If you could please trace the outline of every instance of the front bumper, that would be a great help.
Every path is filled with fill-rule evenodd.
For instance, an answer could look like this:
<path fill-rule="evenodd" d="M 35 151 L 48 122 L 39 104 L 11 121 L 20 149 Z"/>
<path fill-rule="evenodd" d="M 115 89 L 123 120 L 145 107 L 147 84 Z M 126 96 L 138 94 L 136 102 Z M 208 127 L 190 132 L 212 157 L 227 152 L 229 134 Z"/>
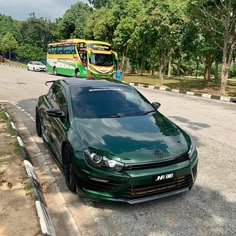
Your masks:
<path fill-rule="evenodd" d="M 130 204 L 134 204 L 158 199 L 185 192 L 191 189 L 195 181 L 197 174 L 197 154 L 191 161 L 189 160 L 167 166 L 158 168 L 131 170 L 125 171 L 120 173 L 107 170 L 100 170 L 96 169 L 85 162 L 83 164 L 78 173 L 82 190 L 87 197 L 118 202 L 125 202 Z M 168 173 L 175 173 L 175 179 L 165 181 L 158 183 L 153 181 L 153 177 L 157 175 L 165 174 Z M 77 168 L 82 165 L 78 162 L 76 162 Z"/>
<path fill-rule="evenodd" d="M 46 68 L 35 68 L 35 71 L 39 71 L 38 72 L 42 71 L 46 72 Z"/>

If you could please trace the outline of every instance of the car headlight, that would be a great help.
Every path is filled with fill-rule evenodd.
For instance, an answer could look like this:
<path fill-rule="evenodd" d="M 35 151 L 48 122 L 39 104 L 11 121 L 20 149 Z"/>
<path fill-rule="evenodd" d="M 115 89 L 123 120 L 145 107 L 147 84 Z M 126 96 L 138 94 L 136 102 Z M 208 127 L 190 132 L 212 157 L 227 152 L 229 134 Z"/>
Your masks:
<path fill-rule="evenodd" d="M 115 160 L 112 160 L 102 155 L 91 152 L 87 149 L 84 152 L 85 157 L 87 161 L 91 164 L 96 167 L 102 168 L 106 168 L 114 170 L 119 172 L 123 170 L 124 164 Z"/>
<path fill-rule="evenodd" d="M 194 144 L 192 143 L 189 150 L 188 155 L 190 158 L 191 158 L 196 151 L 196 148 Z"/>

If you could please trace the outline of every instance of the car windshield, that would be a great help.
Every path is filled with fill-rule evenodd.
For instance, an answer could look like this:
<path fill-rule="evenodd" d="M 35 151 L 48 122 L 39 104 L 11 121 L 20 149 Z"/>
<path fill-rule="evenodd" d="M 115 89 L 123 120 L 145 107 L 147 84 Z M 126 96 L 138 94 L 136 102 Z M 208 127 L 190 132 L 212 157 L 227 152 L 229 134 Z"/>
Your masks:
<path fill-rule="evenodd" d="M 72 107 L 74 115 L 79 118 L 115 118 L 129 116 L 143 115 L 148 113 L 154 111 L 154 109 L 150 103 L 141 95 L 137 91 L 131 87 L 126 86 L 126 87 L 119 86 L 109 87 L 78 87 L 76 86 L 71 88 L 72 102 Z"/>
<path fill-rule="evenodd" d="M 45 65 L 43 63 L 39 62 L 34 62 L 31 64 L 38 65 Z"/>
<path fill-rule="evenodd" d="M 101 66 L 112 66 L 113 64 L 113 58 L 112 54 L 96 54 L 92 53 L 91 55 L 90 62 L 91 64 Z"/>

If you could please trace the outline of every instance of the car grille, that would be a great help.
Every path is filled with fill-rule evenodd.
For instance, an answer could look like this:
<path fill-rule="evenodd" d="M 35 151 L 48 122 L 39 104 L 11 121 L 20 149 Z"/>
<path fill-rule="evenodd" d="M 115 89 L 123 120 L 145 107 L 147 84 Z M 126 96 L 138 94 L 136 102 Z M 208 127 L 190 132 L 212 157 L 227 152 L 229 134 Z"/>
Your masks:
<path fill-rule="evenodd" d="M 190 188 L 192 185 L 193 184 L 191 175 L 187 175 L 187 176 L 178 177 L 174 180 L 171 180 L 163 182 L 157 183 L 147 186 L 140 186 L 130 187 L 126 193 L 122 195 L 123 197 L 130 198 L 135 198 L 142 197 L 164 193 L 169 192 L 180 189 L 185 188 Z"/>
<path fill-rule="evenodd" d="M 189 159 L 188 155 L 184 155 L 173 159 L 166 160 L 158 162 L 149 163 L 137 164 L 127 164 L 125 165 L 124 170 L 133 170 L 148 169 L 152 168 L 168 166 L 168 165 L 177 164 L 184 161 L 189 160 Z"/>
<path fill-rule="evenodd" d="M 88 180 L 83 184 L 83 188 L 84 187 L 87 189 L 95 191 L 104 192 L 114 192 L 121 184 L 120 182 L 116 182 L 113 180 L 106 183 L 92 180 Z"/>

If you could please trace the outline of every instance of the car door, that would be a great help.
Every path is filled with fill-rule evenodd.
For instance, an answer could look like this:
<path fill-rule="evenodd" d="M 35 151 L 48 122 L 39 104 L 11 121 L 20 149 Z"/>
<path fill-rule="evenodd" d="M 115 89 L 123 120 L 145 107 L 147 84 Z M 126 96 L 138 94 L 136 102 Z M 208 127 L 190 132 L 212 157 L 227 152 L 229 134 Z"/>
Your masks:
<path fill-rule="evenodd" d="M 56 155 L 60 162 L 61 162 L 61 146 L 63 141 L 66 140 L 66 136 L 69 125 L 68 108 L 65 89 L 59 84 L 55 84 L 54 86 L 52 100 L 51 102 L 52 108 L 60 109 L 61 110 L 64 117 L 52 117 L 50 118 L 51 126 L 51 134 L 53 141 L 53 148 Z"/>

